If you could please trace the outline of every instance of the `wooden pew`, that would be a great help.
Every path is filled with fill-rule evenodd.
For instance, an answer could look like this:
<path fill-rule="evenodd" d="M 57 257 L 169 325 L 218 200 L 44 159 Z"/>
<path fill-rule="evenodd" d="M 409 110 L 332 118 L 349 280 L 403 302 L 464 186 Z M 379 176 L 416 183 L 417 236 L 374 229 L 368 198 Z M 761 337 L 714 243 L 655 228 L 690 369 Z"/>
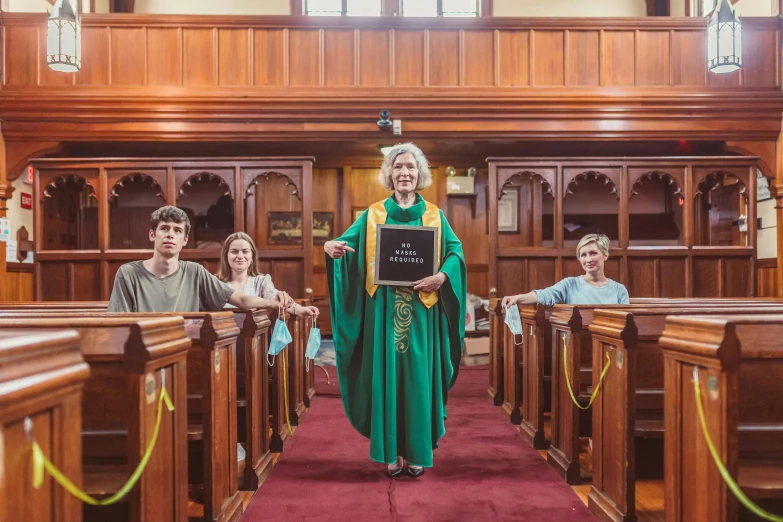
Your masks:
<path fill-rule="evenodd" d="M 238 440 L 243 444 L 246 451 L 246 460 L 240 489 L 253 491 L 257 489 L 272 469 L 273 463 L 270 445 L 269 369 L 266 360 L 266 353 L 268 348 L 271 322 L 264 310 L 250 310 L 248 311 L 234 311 L 234 320 L 240 331 L 236 347 L 237 375 L 237 408 Z"/>
<path fill-rule="evenodd" d="M 490 398 L 495 406 L 502 406 L 503 402 L 503 378 L 504 368 L 503 364 L 504 346 L 504 333 L 503 312 L 501 304 L 502 299 L 497 297 L 495 289 L 490 290 L 489 315 L 489 323 L 490 327 L 489 334 L 489 380 L 488 394 Z"/>
<path fill-rule="evenodd" d="M 536 449 L 545 449 L 549 446 L 544 433 L 544 414 L 547 409 L 549 396 L 551 389 L 551 330 L 549 323 L 552 308 L 538 304 L 534 305 L 523 305 L 519 307 L 524 334 L 524 341 L 521 347 L 521 396 L 522 400 L 521 407 L 520 432 L 523 439 Z"/>
<path fill-rule="evenodd" d="M 44 308 L 50 310 L 86 310 L 90 309 L 106 311 L 108 307 L 108 302 L 104 301 L 56 301 L 48 302 L 30 301 L 28 302 L 0 302 L 0 311 L 27 310 L 38 310 Z"/>
<path fill-rule="evenodd" d="M 244 510 L 238 488 L 237 447 L 237 423 L 236 346 L 239 333 L 233 312 L 206 312 L 175 314 L 109 314 L 97 311 L 59 310 L 31 310 L 2 311 L 1 317 L 15 317 L 18 322 L 43 314 L 47 319 L 61 319 L 65 322 L 79 318 L 130 320 L 148 317 L 163 318 L 184 318 L 185 333 L 193 343 L 187 354 L 187 434 L 188 484 L 203 484 L 203 516 L 205 520 L 238 520 Z"/>
<path fill-rule="evenodd" d="M 39 332 L 56 332 L 68 327 L 80 332 L 82 357 L 90 366 L 90 376 L 85 385 L 80 415 L 69 411 L 68 418 L 81 431 L 83 488 L 89 495 L 99 499 L 111 496 L 126 482 L 142 457 L 150 441 L 157 417 L 158 399 L 163 381 L 175 407 L 174 412 L 164 412 L 155 448 L 143 474 L 124 501 L 111 506 L 84 506 L 84 520 L 171 521 L 187 521 L 187 423 L 186 358 L 191 342 L 185 334 L 183 318 L 179 317 L 158 318 L 142 317 L 0 317 L 0 330 L 9 331 L 21 327 Z M 70 444 L 67 451 L 74 451 L 78 458 L 80 452 Z M 56 447 L 49 445 L 55 452 L 56 461 L 61 459 Z M 67 466 L 64 470 L 68 475 L 72 470 Z"/>
<path fill-rule="evenodd" d="M 579 484 L 582 479 L 579 459 L 580 437 L 589 437 L 591 433 L 592 417 L 590 410 L 582 410 L 573 404 L 565 378 L 564 368 L 567 364 L 573 392 L 583 407 L 587 406 L 592 386 L 592 339 L 589 329 L 596 309 L 625 309 L 640 305 L 649 307 L 682 305 L 734 307 L 738 303 L 745 303 L 750 306 L 764 306 L 767 300 L 723 299 L 692 300 L 688 299 L 633 299 L 631 305 L 555 305 L 549 321 L 552 332 L 551 338 L 553 355 L 552 362 L 552 379 L 551 438 L 547 456 L 548 462 L 568 484 Z M 563 359 L 564 335 L 567 343 L 567 360 Z"/>
<path fill-rule="evenodd" d="M 783 514 L 783 410 L 779 405 L 783 391 L 783 344 L 783 315 L 775 316 L 737 316 L 705 318 L 683 316 L 668 318 L 660 343 L 664 358 L 665 402 L 665 498 L 666 520 L 673 522 L 704 520 L 719 522 L 753 519 L 727 487 L 707 448 L 696 407 L 696 397 L 692 381 L 697 367 L 700 392 L 708 432 L 722 461 L 743 492 L 762 507 L 776 514 Z"/>
<path fill-rule="evenodd" d="M 515 337 L 505 324 L 506 309 L 501 309 L 501 321 L 503 336 L 502 346 L 503 352 L 502 401 L 501 410 L 511 423 L 518 425 L 521 421 L 520 407 L 522 400 L 521 371 L 521 352 L 527 330 L 523 328 L 523 335 Z"/>
<path fill-rule="evenodd" d="M 46 332 L 8 329 L 0 332 L 0 521 L 82 522 L 82 503 L 67 493 L 47 475 L 40 489 L 33 489 L 32 452 L 24 420 L 30 418 L 32 434 L 46 456 L 77 485 L 82 485 L 81 403 L 83 386 L 89 375 L 89 368 L 81 355 L 79 334 L 74 330 Z"/>
<path fill-rule="evenodd" d="M 602 520 L 635 520 L 635 481 L 639 476 L 663 478 L 663 357 L 658 341 L 663 332 L 667 315 L 719 315 L 727 313 L 727 306 L 696 306 L 686 304 L 682 306 L 638 308 L 627 310 L 596 309 L 590 329 L 593 342 L 593 388 L 599 384 L 601 365 L 594 363 L 605 359 L 605 354 L 609 354 L 612 364 L 604 379 L 601 391 L 592 405 L 593 479 L 587 505 Z M 752 314 L 766 315 L 783 313 L 783 304 L 762 306 L 730 304 L 732 313 L 743 315 Z"/>
<path fill-rule="evenodd" d="M 302 383 L 302 394 L 303 404 L 305 408 L 311 407 L 311 402 L 315 395 L 314 365 L 311 362 L 308 370 L 304 356 L 311 329 L 313 328 L 313 318 L 297 318 L 297 324 L 296 331 L 302 345 L 301 351 L 305 366 L 305 370 Z M 303 306 L 311 306 L 313 301 L 309 298 L 297 300 L 297 303 Z M 301 417 L 297 420 L 301 421 Z"/>

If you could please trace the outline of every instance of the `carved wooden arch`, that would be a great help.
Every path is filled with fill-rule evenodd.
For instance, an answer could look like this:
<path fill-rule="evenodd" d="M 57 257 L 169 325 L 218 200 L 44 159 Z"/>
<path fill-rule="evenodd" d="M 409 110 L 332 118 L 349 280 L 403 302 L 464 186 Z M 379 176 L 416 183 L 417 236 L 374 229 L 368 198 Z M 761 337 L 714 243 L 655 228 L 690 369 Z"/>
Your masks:
<path fill-rule="evenodd" d="M 532 180 L 538 180 L 541 185 L 543 190 L 542 194 L 549 194 L 554 200 L 554 179 L 549 179 L 550 177 L 545 173 L 524 169 L 503 176 L 503 179 L 499 179 L 497 199 L 499 200 L 503 195 L 505 188 L 511 186 L 511 181 L 515 178 L 521 178 L 526 175 L 529 175 Z"/>
<path fill-rule="evenodd" d="M 651 180 L 655 178 L 663 180 L 668 179 L 668 185 L 675 185 L 676 190 L 674 190 L 673 194 L 682 194 L 682 184 L 670 173 L 659 170 L 652 170 L 645 173 L 641 174 L 634 180 L 630 183 L 629 194 L 629 199 L 638 192 L 635 190 L 637 186 L 641 186 L 645 180 Z"/>
<path fill-rule="evenodd" d="M 71 179 L 75 181 L 82 180 L 90 190 L 89 196 L 97 201 L 97 191 L 95 186 L 85 177 L 74 174 L 64 174 L 64 175 L 55 177 L 43 188 L 40 201 L 43 202 L 47 198 L 51 198 L 52 194 L 50 190 L 59 188 L 57 186 L 58 182 L 62 182 L 64 183 Z"/>
<path fill-rule="evenodd" d="M 119 197 L 118 188 L 124 188 L 126 182 L 131 182 L 139 179 L 143 182 L 147 180 L 151 180 L 151 187 L 158 190 L 156 196 L 161 198 L 165 202 L 166 198 L 164 190 L 159 182 L 153 177 L 141 172 L 134 172 L 123 176 L 116 181 L 109 192 L 108 199 L 111 202 Z"/>
<path fill-rule="evenodd" d="M 701 186 L 708 184 L 710 181 L 717 182 L 732 178 L 736 179 L 740 187 L 740 194 L 742 194 L 746 200 L 748 199 L 747 188 L 747 184 L 741 175 L 731 171 L 719 169 L 709 173 L 700 179 L 694 181 L 694 198 L 699 195 L 704 195 L 705 193 Z"/>
<path fill-rule="evenodd" d="M 596 170 L 587 170 L 572 177 L 564 187 L 564 198 L 568 195 L 573 193 L 571 189 L 572 185 L 578 185 L 579 180 L 588 180 L 592 178 L 597 180 L 604 179 L 604 185 L 611 185 L 611 190 L 608 194 L 615 194 L 619 200 L 619 194 L 617 186 L 607 174 Z"/>
<path fill-rule="evenodd" d="M 192 186 L 193 181 L 202 181 L 206 179 L 208 181 L 218 181 L 218 185 L 221 189 L 225 187 L 225 192 L 219 195 L 229 195 L 233 201 L 234 197 L 232 186 L 226 182 L 226 181 L 223 177 L 206 171 L 202 171 L 189 176 L 180 186 L 178 192 L 178 196 L 183 196 L 187 194 L 187 188 Z"/>
<path fill-rule="evenodd" d="M 63 148 L 62 143 L 53 141 L 39 142 L 22 142 L 8 141 L 6 144 L 6 169 L 8 180 L 13 181 L 17 179 L 23 172 L 26 165 L 29 164 L 31 159 L 39 158 L 60 152 Z"/>
<path fill-rule="evenodd" d="M 261 172 L 255 175 L 247 184 L 245 192 L 245 198 L 255 194 L 256 187 L 258 186 L 259 178 L 265 178 L 268 182 L 272 179 L 269 177 L 273 174 L 279 178 L 284 178 L 287 180 L 285 186 L 290 186 L 292 187 L 290 195 L 295 195 L 301 202 L 302 198 L 301 193 L 295 181 L 287 174 L 274 170 Z"/>

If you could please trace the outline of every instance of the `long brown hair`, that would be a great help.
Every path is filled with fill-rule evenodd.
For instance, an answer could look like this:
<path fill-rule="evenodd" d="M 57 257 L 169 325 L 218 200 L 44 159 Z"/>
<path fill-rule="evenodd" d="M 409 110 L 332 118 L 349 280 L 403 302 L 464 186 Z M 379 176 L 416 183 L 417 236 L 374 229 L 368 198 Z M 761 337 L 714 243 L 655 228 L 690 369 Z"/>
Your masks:
<path fill-rule="evenodd" d="M 251 257 L 248 269 L 248 276 L 252 277 L 260 275 L 256 265 L 257 255 L 256 247 L 253 241 L 249 235 L 243 232 L 235 232 L 227 237 L 225 241 L 222 249 L 219 269 L 216 275 L 220 281 L 227 282 L 231 279 L 232 271 L 227 258 L 231 243 L 237 240 L 246 240 L 250 246 L 251 252 Z"/>

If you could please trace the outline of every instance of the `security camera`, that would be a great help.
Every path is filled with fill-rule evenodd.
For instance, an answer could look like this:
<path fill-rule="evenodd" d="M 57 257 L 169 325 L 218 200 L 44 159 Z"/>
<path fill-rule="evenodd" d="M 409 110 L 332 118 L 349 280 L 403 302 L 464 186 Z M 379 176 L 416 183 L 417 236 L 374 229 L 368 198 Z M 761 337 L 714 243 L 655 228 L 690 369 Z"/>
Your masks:
<path fill-rule="evenodd" d="M 380 130 L 387 130 L 392 128 L 393 123 L 392 123 L 390 111 L 386 110 L 381 110 L 379 116 L 380 118 L 377 124 Z"/>

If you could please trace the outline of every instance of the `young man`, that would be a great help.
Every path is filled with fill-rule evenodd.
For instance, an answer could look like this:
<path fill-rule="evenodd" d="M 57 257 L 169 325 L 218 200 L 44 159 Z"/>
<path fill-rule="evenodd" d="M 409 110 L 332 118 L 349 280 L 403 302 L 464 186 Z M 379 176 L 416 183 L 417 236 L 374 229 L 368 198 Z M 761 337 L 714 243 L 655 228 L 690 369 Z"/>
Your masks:
<path fill-rule="evenodd" d="M 152 213 L 149 234 L 150 241 L 154 243 L 154 253 L 151 259 L 127 263 L 121 266 L 117 273 L 108 308 L 108 312 L 181 312 L 220 311 L 227 302 L 240 309 L 259 308 L 275 308 L 281 305 L 292 311 L 294 304 L 292 298 L 284 292 L 278 292 L 275 301 L 253 296 L 248 296 L 236 291 L 228 284 L 222 282 L 198 263 L 179 260 L 179 254 L 187 243 L 190 230 L 190 222 L 185 212 L 175 206 L 165 206 Z"/>

